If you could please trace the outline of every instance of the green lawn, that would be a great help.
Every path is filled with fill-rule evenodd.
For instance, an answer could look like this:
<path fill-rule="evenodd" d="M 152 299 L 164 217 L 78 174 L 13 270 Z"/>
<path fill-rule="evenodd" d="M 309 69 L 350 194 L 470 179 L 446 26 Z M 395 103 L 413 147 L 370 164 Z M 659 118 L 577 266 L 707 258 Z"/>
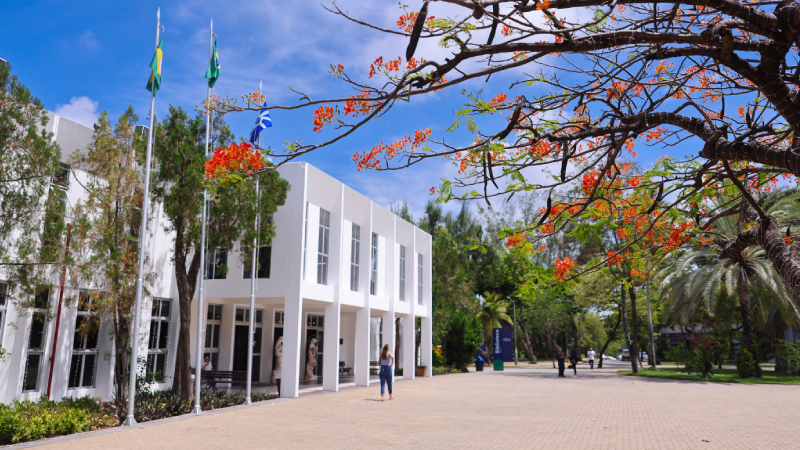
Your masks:
<path fill-rule="evenodd" d="M 739 378 L 735 369 L 712 370 L 713 375 L 706 379 L 701 378 L 695 373 L 689 374 L 680 372 L 683 369 L 671 368 L 660 368 L 656 371 L 650 370 L 643 370 L 635 375 L 629 370 L 616 372 L 621 375 L 649 377 L 682 380 L 699 381 L 722 382 L 753 384 L 777 384 L 800 385 L 800 377 L 791 374 L 769 370 L 762 370 L 763 378 Z"/>

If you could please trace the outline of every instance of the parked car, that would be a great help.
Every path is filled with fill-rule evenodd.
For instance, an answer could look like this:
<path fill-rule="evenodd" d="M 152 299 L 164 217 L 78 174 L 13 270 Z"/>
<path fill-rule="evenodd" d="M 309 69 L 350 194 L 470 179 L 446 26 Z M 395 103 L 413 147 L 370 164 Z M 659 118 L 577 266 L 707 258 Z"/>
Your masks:
<path fill-rule="evenodd" d="M 607 360 L 615 360 L 617 359 L 609 355 L 603 354 L 602 357 L 602 359 Z"/>
<path fill-rule="evenodd" d="M 620 351 L 619 361 L 620 360 L 625 361 L 630 359 L 630 353 L 628 348 L 622 348 Z"/>

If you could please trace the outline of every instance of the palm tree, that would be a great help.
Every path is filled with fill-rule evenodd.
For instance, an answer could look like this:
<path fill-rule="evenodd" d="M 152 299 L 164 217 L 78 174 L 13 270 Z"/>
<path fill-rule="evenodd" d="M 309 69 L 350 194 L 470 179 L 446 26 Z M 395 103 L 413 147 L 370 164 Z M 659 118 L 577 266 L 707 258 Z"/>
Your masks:
<path fill-rule="evenodd" d="M 772 295 L 755 298 L 762 311 L 780 311 L 787 323 L 800 323 L 800 313 L 793 295 L 767 258 L 764 250 L 759 247 L 748 247 L 733 257 L 724 257 L 717 248 L 705 246 L 691 248 L 667 264 L 658 274 L 663 277 L 662 288 L 667 292 L 667 307 L 665 313 L 683 323 L 690 322 L 699 308 L 705 307 L 707 311 L 718 311 L 717 303 L 721 297 L 717 295 L 723 288 L 728 295 L 738 297 L 742 329 L 742 345 L 753 351 L 754 340 L 751 308 L 750 287 L 754 281 L 763 284 Z M 789 220 L 800 216 L 797 193 L 789 191 L 780 191 L 762 200 L 762 207 L 779 220 Z M 736 236 L 739 226 L 736 214 L 717 219 L 712 225 L 710 233 L 717 236 Z"/>
<path fill-rule="evenodd" d="M 489 350 L 491 346 L 486 340 L 486 335 L 491 333 L 491 330 L 495 328 L 501 328 L 503 322 L 513 325 L 513 320 L 507 313 L 510 304 L 501 294 L 486 292 L 484 295 L 484 300 L 477 315 L 483 326 L 484 330 L 484 343 L 486 344 L 487 354 L 492 354 Z"/>

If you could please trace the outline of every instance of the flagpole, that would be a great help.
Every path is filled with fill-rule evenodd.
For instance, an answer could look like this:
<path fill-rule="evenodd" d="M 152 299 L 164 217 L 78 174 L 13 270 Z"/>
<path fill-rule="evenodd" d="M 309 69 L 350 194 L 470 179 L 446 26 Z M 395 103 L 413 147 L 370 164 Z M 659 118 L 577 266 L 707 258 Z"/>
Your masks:
<path fill-rule="evenodd" d="M 255 235 L 253 241 L 252 259 L 251 268 L 251 288 L 250 303 L 249 334 L 248 357 L 246 388 L 246 395 L 245 404 L 251 404 L 252 361 L 253 353 L 255 326 L 254 328 L 255 305 L 255 290 L 257 274 L 258 230 L 259 221 L 258 210 L 259 188 L 259 176 L 256 174 L 256 187 L 255 191 L 256 195 L 255 199 L 256 213 L 254 219 L 254 227 Z M 258 103 L 260 103 L 262 84 L 260 83 L 258 95 Z M 260 133 L 259 135 L 259 148 L 260 146 Z"/>
<path fill-rule="evenodd" d="M 131 344 L 132 349 L 131 356 L 128 392 L 128 414 L 122 426 L 132 426 L 137 423 L 134 417 L 135 391 L 138 368 L 139 332 L 141 303 L 142 305 L 144 260 L 145 251 L 149 202 L 149 189 L 152 155 L 153 132 L 155 111 L 155 100 L 156 84 L 155 75 L 153 72 L 153 84 L 151 92 L 150 119 L 149 123 L 144 180 L 142 216 L 139 240 L 138 271 L 134 312 L 133 334 Z M 158 48 L 160 27 L 160 7 L 157 12 L 157 22 L 155 44 L 156 52 Z"/>
<path fill-rule="evenodd" d="M 207 209 L 207 190 L 204 188 L 203 195 L 202 222 L 201 231 L 201 259 L 202 263 L 199 292 L 197 319 L 196 364 L 195 383 L 195 402 L 192 413 L 199 414 L 202 412 L 200 401 L 201 381 L 203 358 L 203 348 L 204 344 L 203 333 L 204 329 L 203 325 L 204 295 L 204 282 L 207 265 L 206 258 L 206 231 Z M 211 93 L 210 82 L 207 88 L 207 96 L 208 108 L 206 122 L 205 156 L 208 157 L 210 136 L 210 122 L 212 111 L 210 99 Z M 213 59 L 213 18 L 211 21 L 209 39 L 209 60 Z"/>

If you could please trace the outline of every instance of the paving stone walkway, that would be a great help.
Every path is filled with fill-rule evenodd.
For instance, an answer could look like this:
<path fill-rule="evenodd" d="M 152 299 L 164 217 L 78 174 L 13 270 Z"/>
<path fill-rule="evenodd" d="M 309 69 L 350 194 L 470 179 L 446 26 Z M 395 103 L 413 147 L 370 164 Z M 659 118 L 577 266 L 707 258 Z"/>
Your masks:
<path fill-rule="evenodd" d="M 613 372 L 630 366 L 612 362 L 602 370 L 579 366 L 577 378 L 558 379 L 554 369 L 547 367 L 508 368 L 504 371 L 449 375 L 395 384 L 396 400 L 379 403 L 379 387 L 348 389 L 336 394 L 322 394 L 235 409 L 194 418 L 147 425 L 135 429 L 89 434 L 49 442 L 42 447 L 62 450 L 93 449 L 348 449 L 374 448 L 589 449 L 776 449 L 799 448 L 800 386 L 748 385 L 662 380 L 618 376 Z"/>

